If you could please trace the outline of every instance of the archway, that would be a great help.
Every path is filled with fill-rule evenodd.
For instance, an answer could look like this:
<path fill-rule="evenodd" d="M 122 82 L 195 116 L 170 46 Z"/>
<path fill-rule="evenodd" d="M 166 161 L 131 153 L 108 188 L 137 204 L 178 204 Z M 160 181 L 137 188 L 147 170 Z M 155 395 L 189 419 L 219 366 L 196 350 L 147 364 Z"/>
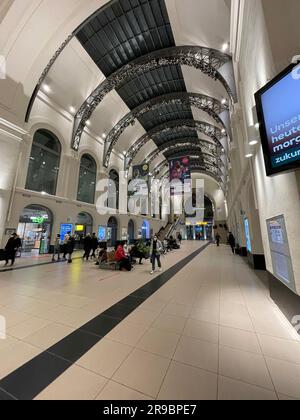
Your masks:
<path fill-rule="evenodd" d="M 107 229 L 107 241 L 108 247 L 113 247 L 116 245 L 118 238 L 118 222 L 116 218 L 115 217 L 111 217 L 108 222 Z"/>
<path fill-rule="evenodd" d="M 131 219 L 128 224 L 128 237 L 129 243 L 132 243 L 134 241 L 135 237 L 135 226 L 133 220 Z"/>
<path fill-rule="evenodd" d="M 48 254 L 50 250 L 51 237 L 53 222 L 53 215 L 50 209 L 39 205 L 29 205 L 31 206 L 25 207 L 20 217 L 17 232 L 22 240 L 22 253 L 29 255 L 41 255 Z"/>
<path fill-rule="evenodd" d="M 77 218 L 75 226 L 75 232 L 76 248 L 82 248 L 83 244 L 83 240 L 86 235 L 88 234 L 92 234 L 93 230 L 93 220 L 92 216 L 88 213 L 84 212 L 82 212 L 77 215 Z"/>

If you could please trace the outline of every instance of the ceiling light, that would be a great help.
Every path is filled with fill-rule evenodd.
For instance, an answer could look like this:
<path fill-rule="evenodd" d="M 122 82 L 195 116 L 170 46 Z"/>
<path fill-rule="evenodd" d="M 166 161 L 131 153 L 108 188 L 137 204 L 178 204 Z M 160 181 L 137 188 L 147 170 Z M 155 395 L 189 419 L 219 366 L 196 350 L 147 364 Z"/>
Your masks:
<path fill-rule="evenodd" d="M 76 111 L 75 107 L 71 106 L 70 105 L 69 110 L 73 115 Z"/>
<path fill-rule="evenodd" d="M 91 121 L 89 120 L 86 121 L 86 126 L 90 126 L 91 125 Z"/>
<path fill-rule="evenodd" d="M 106 139 L 107 136 L 106 133 L 103 133 L 102 136 L 103 139 Z"/>
<path fill-rule="evenodd" d="M 224 97 L 222 100 L 222 104 L 224 105 L 228 102 L 227 101 Z"/>
<path fill-rule="evenodd" d="M 43 86 L 42 86 L 45 93 L 51 93 L 51 89 L 49 85 L 47 84 L 43 84 Z"/>
<path fill-rule="evenodd" d="M 224 43 L 222 46 L 222 51 L 224 52 L 228 51 L 229 47 L 229 43 L 227 42 L 228 43 Z"/>
<path fill-rule="evenodd" d="M 259 129 L 260 128 L 260 124 L 258 123 L 256 123 L 255 126 L 256 129 Z"/>
<path fill-rule="evenodd" d="M 244 156 L 248 159 L 249 159 L 253 157 L 253 155 L 254 154 L 250 153 Z"/>
<path fill-rule="evenodd" d="M 258 142 L 257 140 L 253 140 L 249 142 L 250 147 L 251 146 L 253 146 L 259 143 Z"/>

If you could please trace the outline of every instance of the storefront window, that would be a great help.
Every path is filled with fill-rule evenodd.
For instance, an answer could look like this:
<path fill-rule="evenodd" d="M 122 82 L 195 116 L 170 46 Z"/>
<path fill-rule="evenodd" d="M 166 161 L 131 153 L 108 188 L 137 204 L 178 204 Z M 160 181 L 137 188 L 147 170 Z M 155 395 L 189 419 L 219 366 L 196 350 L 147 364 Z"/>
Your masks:
<path fill-rule="evenodd" d="M 32 205 L 24 209 L 20 218 L 18 228 L 18 233 L 22 242 L 22 255 L 41 255 L 49 253 L 53 220 L 52 214 L 50 210 L 41 206 Z"/>
<path fill-rule="evenodd" d="M 94 204 L 95 196 L 97 166 L 95 161 L 89 154 L 84 154 L 81 159 L 79 179 L 77 199 L 79 201 L 87 203 Z"/>
<path fill-rule="evenodd" d="M 59 170 L 61 150 L 61 146 L 59 141 L 55 135 L 46 130 L 38 130 L 34 136 L 30 158 L 26 184 L 26 189 L 39 192 L 44 192 L 51 195 L 55 195 Z"/>

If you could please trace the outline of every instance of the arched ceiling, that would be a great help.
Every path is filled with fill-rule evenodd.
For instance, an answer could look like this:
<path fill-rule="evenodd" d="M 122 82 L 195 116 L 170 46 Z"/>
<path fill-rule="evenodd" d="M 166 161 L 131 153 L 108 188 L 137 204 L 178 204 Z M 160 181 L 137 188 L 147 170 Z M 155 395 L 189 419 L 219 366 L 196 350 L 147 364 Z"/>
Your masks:
<path fill-rule="evenodd" d="M 124 78 L 112 85 L 115 89 L 109 89 L 89 116 L 89 128 L 84 123 L 83 129 L 90 130 L 100 137 L 103 133 L 108 134 L 123 118 L 157 98 L 177 94 L 187 95 L 187 93 L 205 95 L 220 103 L 225 99 L 229 105 L 231 98 L 226 89 L 226 67 L 230 58 L 220 51 L 223 44 L 229 41 L 230 27 L 230 1 L 217 0 L 112 0 L 85 22 L 54 63 L 46 78 L 46 83 L 51 86 L 51 92 L 47 94 L 65 109 L 72 105 L 77 111 L 82 109 L 83 105 L 88 108 L 92 102 L 85 102 L 92 92 L 123 71 L 137 59 L 145 63 L 143 70 Z M 173 141 L 179 142 L 189 138 L 192 145 L 199 139 L 210 140 L 191 124 L 182 132 L 175 127 L 174 121 L 199 121 L 207 125 L 213 125 L 220 130 L 228 129 L 221 119 L 219 124 L 213 115 L 188 102 L 163 103 L 158 107 L 149 109 L 141 115 L 122 132 L 115 147 L 120 153 L 130 150 L 137 141 L 163 124 L 168 125 L 171 121 L 171 129 L 156 135 L 135 154 L 135 159 L 140 159 L 155 150 L 164 150 L 163 144 Z M 220 67 L 220 77 L 210 70 L 200 71 L 191 65 L 187 66 L 183 61 L 170 60 L 158 66 L 148 66 L 146 58 L 150 53 L 164 60 L 165 52 L 176 51 L 180 54 L 187 48 L 197 57 L 194 47 L 203 47 L 206 55 L 201 64 L 214 65 L 218 73 Z M 169 158 L 169 154 L 163 154 L 162 158 Z"/>

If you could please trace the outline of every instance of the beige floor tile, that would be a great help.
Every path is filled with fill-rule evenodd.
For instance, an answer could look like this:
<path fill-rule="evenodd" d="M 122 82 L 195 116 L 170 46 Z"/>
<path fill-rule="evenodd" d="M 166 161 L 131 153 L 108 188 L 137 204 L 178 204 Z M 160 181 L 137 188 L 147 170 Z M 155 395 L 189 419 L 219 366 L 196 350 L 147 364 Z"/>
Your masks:
<path fill-rule="evenodd" d="M 13 327 L 24 322 L 32 317 L 31 315 L 21 312 L 9 310 L 6 306 L 2 311 L 0 315 L 5 318 L 6 329 L 12 328 Z"/>
<path fill-rule="evenodd" d="M 141 309 L 149 311 L 161 313 L 166 306 L 167 304 L 167 302 L 159 299 L 157 298 L 150 298 L 144 303 L 140 306 L 140 310 Z"/>
<path fill-rule="evenodd" d="M 274 391 L 274 388 L 263 356 L 234 349 L 220 346 L 219 373 L 220 375 L 234 379 Z"/>
<path fill-rule="evenodd" d="M 119 343 L 107 339 L 103 339 L 88 352 L 80 359 L 78 360 L 76 364 L 82 367 L 92 371 L 102 376 L 110 379 L 113 375 L 132 351 L 133 349 L 132 347 Z"/>
<path fill-rule="evenodd" d="M 255 330 L 259 334 L 268 335 L 289 340 L 299 340 L 299 337 L 293 327 L 289 324 L 287 320 L 283 321 L 281 317 L 275 317 L 272 319 L 268 319 L 253 317 L 252 320 Z"/>
<path fill-rule="evenodd" d="M 216 400 L 217 396 L 217 375 L 197 368 L 176 362 L 172 362 L 161 389 L 157 400 L 212 400 Z"/>
<path fill-rule="evenodd" d="M 220 326 L 220 345 L 230 347 L 241 350 L 254 353 L 261 354 L 261 349 L 256 334 L 251 332 L 228 327 Z"/>
<path fill-rule="evenodd" d="M 150 327 L 158 316 L 158 314 L 159 313 L 141 309 L 136 309 L 133 313 L 129 315 L 126 319 L 127 322 L 139 325 L 143 325 L 149 327 Z"/>
<path fill-rule="evenodd" d="M 41 350 L 29 344 L 20 341 L 16 341 L 11 345 L 6 347 L 0 351 L 0 380 L 29 361 L 39 354 Z"/>
<path fill-rule="evenodd" d="M 267 357 L 266 360 L 277 392 L 284 395 L 298 399 L 300 399 L 300 366 L 298 365 L 283 361 L 278 359 L 274 359 Z"/>
<path fill-rule="evenodd" d="M 174 356 L 174 360 L 206 370 L 218 373 L 218 345 L 188 337 L 182 337 L 178 345 L 176 352 Z"/>
<path fill-rule="evenodd" d="M 138 349 L 157 354 L 161 356 L 166 357 L 171 359 L 174 354 L 175 350 L 180 338 L 180 335 L 172 333 L 166 331 L 162 331 L 157 329 L 151 328 L 142 338 L 137 345 Z"/>
<path fill-rule="evenodd" d="M 0 343 L 0 352 L 6 348 L 15 344 L 18 340 L 14 338 L 7 335 L 6 334 L 5 338 L 1 336 Z"/>
<path fill-rule="evenodd" d="M 170 362 L 168 359 L 149 353 L 139 350 L 135 350 L 123 364 L 113 377 L 115 381 L 142 393 L 154 398 L 157 396 L 166 373 Z"/>
<path fill-rule="evenodd" d="M 254 329 L 250 316 L 246 314 L 234 313 L 235 312 L 229 313 L 221 312 L 220 319 L 220 325 L 249 331 L 254 332 Z"/>
<path fill-rule="evenodd" d="M 107 383 L 107 379 L 74 365 L 63 374 L 35 398 L 37 400 L 94 400 Z"/>
<path fill-rule="evenodd" d="M 191 307 L 189 306 L 179 304 L 171 303 L 167 305 L 163 311 L 163 313 L 165 313 L 169 315 L 172 315 L 181 317 L 188 318 L 191 312 Z"/>
<path fill-rule="evenodd" d="M 51 321 L 45 320 L 41 318 L 33 317 L 26 320 L 26 321 L 16 325 L 16 326 L 8 329 L 7 333 L 13 337 L 17 338 L 18 339 L 23 340 L 28 336 L 46 327 L 51 324 Z"/>
<path fill-rule="evenodd" d="M 156 319 L 156 320 L 153 324 L 153 328 L 159 329 L 163 331 L 172 332 L 176 334 L 182 334 L 183 331 L 186 323 L 186 318 L 170 315 L 163 313 Z"/>
<path fill-rule="evenodd" d="M 269 400 L 278 400 L 275 392 L 270 391 L 266 389 L 251 385 L 232 379 L 219 376 L 218 391 L 218 400 L 233 400 L 242 401 L 251 400 L 255 401 L 262 400 L 262 401 Z"/>
<path fill-rule="evenodd" d="M 215 324 L 199 321 L 193 319 L 189 319 L 185 327 L 183 334 L 185 336 L 195 338 L 203 341 L 207 341 L 218 344 L 219 340 L 219 326 Z"/>
<path fill-rule="evenodd" d="M 110 381 L 105 387 L 101 393 L 97 396 L 96 400 L 112 401 L 117 400 L 125 401 L 152 400 L 152 398 L 122 385 L 112 381 Z"/>
<path fill-rule="evenodd" d="M 300 342 L 286 340 L 275 337 L 267 336 L 263 335 L 259 335 L 259 340 L 262 348 L 263 354 L 269 357 L 276 359 L 281 359 L 291 363 L 300 364 Z"/>
<path fill-rule="evenodd" d="M 190 317 L 199 321 L 207 322 L 217 324 L 219 324 L 219 316 L 220 318 L 219 310 L 215 308 L 203 309 L 197 308 L 193 308 L 191 312 L 191 313 Z"/>
<path fill-rule="evenodd" d="M 61 324 L 53 323 L 46 327 L 39 330 L 28 336 L 24 340 L 26 342 L 44 350 L 49 348 L 60 341 L 64 338 L 71 334 L 75 330 L 72 328 Z"/>
<path fill-rule="evenodd" d="M 106 336 L 108 339 L 125 344 L 131 346 L 135 347 L 140 340 L 149 328 L 144 325 L 135 324 L 125 321 L 123 321 Z"/>
<path fill-rule="evenodd" d="M 278 394 L 278 397 L 280 401 L 292 401 L 299 400 L 299 399 L 291 397 L 286 396 L 282 394 Z"/>

